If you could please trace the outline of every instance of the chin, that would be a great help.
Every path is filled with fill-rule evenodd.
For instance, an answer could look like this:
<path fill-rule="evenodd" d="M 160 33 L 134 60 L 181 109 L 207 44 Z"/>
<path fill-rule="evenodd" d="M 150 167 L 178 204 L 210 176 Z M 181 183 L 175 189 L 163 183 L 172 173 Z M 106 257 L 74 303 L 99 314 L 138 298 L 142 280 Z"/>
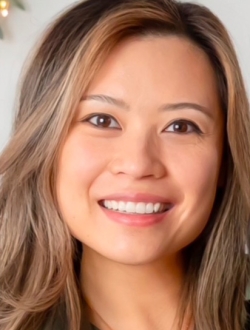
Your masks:
<path fill-rule="evenodd" d="M 109 259 L 112 262 L 119 263 L 125 265 L 137 266 L 151 264 L 149 263 L 154 263 L 165 258 L 167 259 L 171 259 L 175 256 L 181 252 L 179 251 L 174 252 L 171 248 L 171 252 L 168 248 L 168 252 L 164 251 L 159 251 L 159 249 L 151 249 L 138 247 L 138 249 L 129 247 L 121 249 L 119 248 L 113 248 L 112 251 L 102 250 L 96 251 L 100 255 L 102 255 L 105 259 Z"/>

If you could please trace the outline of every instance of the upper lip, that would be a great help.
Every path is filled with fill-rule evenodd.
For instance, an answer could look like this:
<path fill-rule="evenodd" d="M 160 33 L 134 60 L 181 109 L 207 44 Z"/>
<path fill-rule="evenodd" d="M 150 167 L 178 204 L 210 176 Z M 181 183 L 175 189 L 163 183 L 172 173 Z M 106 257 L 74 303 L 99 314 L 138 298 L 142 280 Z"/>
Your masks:
<path fill-rule="evenodd" d="M 169 199 L 168 198 L 152 194 L 144 193 L 115 193 L 117 194 L 113 194 L 105 196 L 101 199 L 101 201 L 106 200 L 123 201 L 127 202 L 129 201 L 137 203 L 140 202 L 151 203 L 149 202 L 156 203 L 164 203 L 172 204 L 172 201 Z"/>

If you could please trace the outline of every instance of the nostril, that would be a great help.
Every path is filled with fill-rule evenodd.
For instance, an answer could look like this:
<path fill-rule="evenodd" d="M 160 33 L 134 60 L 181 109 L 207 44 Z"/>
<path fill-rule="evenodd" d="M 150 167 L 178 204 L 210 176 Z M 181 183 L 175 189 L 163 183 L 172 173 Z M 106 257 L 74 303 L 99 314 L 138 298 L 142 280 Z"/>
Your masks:
<path fill-rule="evenodd" d="M 139 179 L 152 178 L 159 179 L 165 176 L 167 172 L 165 166 L 161 161 L 161 160 L 156 157 L 149 157 L 147 152 L 145 156 L 139 151 L 132 154 L 126 156 L 125 154 L 118 157 L 110 163 L 109 168 L 110 172 L 115 175 L 125 175 L 134 178 Z"/>

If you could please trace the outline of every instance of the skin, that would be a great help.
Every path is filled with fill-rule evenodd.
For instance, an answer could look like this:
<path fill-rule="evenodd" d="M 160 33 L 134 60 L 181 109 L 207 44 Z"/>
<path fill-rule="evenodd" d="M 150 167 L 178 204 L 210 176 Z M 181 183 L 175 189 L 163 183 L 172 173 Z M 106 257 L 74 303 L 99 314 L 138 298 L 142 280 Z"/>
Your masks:
<path fill-rule="evenodd" d="M 102 330 L 111 329 L 125 330 L 130 329 L 156 330 L 177 329 L 175 319 L 184 272 L 181 251 L 201 233 L 207 223 L 213 205 L 218 184 L 222 159 L 224 127 L 215 74 L 206 54 L 188 40 L 173 36 L 149 36 L 145 38 L 134 38 L 123 41 L 112 51 L 81 101 L 73 123 L 60 155 L 57 183 L 57 191 L 60 210 L 73 236 L 84 244 L 84 253 L 82 261 L 82 288 L 91 307 L 90 316 L 93 322 Z M 97 202 L 111 194 L 129 192 L 151 193 L 170 199 L 175 205 L 162 221 L 156 225 L 145 227 L 135 227 L 110 221 Z M 111 123 L 116 129 L 96 127 L 96 113 L 110 115 L 113 119 Z M 173 110 L 168 104 L 189 103 L 199 104 L 203 111 L 188 106 Z M 92 95 L 105 95 L 121 101 L 112 104 L 101 98 Z M 181 118 L 182 126 L 178 125 Z M 200 131 L 195 130 L 195 124 Z M 189 321 L 187 317 L 186 327 Z"/>

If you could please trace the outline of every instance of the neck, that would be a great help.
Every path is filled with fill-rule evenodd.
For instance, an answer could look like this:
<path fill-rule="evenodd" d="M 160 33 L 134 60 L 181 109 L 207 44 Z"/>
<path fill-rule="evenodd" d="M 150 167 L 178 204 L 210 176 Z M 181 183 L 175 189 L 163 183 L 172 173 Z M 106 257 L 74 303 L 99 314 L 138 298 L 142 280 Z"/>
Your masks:
<path fill-rule="evenodd" d="M 184 277 L 183 262 L 180 254 L 168 257 L 143 265 L 127 265 L 115 262 L 100 255 L 91 249 L 85 246 L 82 260 L 81 271 L 81 286 L 87 301 L 90 307 L 90 317 L 92 322 L 98 327 L 104 330 L 124 330 L 131 329 L 144 330 L 151 329 L 160 330 L 177 329 L 177 324 L 176 319 Z"/>

